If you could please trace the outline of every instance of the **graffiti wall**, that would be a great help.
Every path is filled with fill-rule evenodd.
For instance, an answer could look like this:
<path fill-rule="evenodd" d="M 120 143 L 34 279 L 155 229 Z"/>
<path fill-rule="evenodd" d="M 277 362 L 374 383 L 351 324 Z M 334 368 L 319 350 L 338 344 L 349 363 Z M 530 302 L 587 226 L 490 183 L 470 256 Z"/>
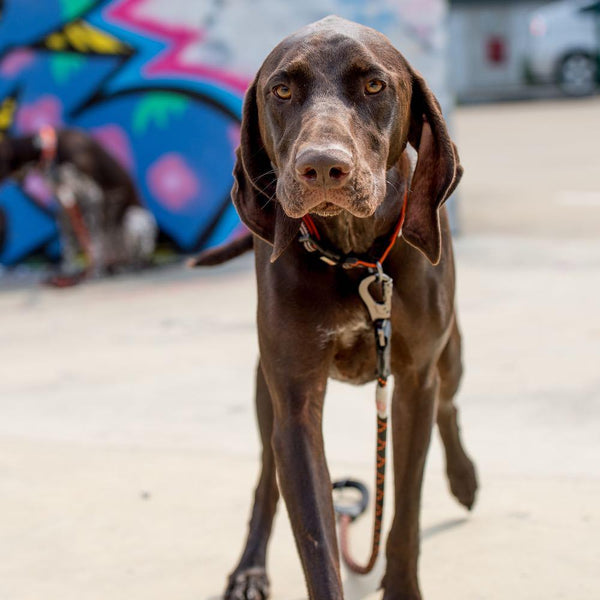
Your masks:
<path fill-rule="evenodd" d="M 188 252 L 220 243 L 239 232 L 240 225 L 229 199 L 234 152 L 239 139 L 239 120 L 244 90 L 266 53 L 281 37 L 306 23 L 335 12 L 383 30 L 428 77 L 444 103 L 443 25 L 447 6 L 444 0 L 320 0 L 305 0 L 300 7 L 276 0 L 25 0 L 0 0 L 0 135 L 16 136 L 37 132 L 42 125 L 84 127 L 131 172 L 145 204 L 154 213 L 162 232 L 180 251 Z M 0 207 L 6 222 L 5 241 L 0 251 L 0 262 L 11 266 L 34 252 L 54 256 L 59 252 L 54 215 L 56 204 L 42 176 L 31 173 L 21 185 L 9 180 L 0 187 Z"/>

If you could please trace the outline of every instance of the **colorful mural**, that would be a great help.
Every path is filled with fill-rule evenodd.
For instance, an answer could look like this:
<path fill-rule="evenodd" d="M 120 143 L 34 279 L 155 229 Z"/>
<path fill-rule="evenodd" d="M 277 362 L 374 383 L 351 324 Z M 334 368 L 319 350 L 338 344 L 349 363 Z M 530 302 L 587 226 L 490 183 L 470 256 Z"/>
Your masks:
<path fill-rule="evenodd" d="M 229 200 L 234 149 L 238 143 L 241 105 L 248 78 L 198 62 L 190 64 L 181 58 L 187 47 L 199 41 L 204 31 L 140 16 L 139 8 L 145 0 L 5 0 L 0 3 L 0 135 L 26 135 L 37 131 L 42 125 L 85 127 L 131 172 L 145 204 L 154 214 L 163 233 L 182 251 L 192 251 L 224 241 L 239 229 L 239 221 Z M 0 187 L 0 207 L 6 219 L 5 241 L 0 251 L 0 263 L 13 265 L 32 253 L 42 251 L 51 256 L 58 252 L 57 233 L 53 215 L 55 203 L 42 178 L 32 173 L 21 186 L 10 180 Z"/>
<path fill-rule="evenodd" d="M 333 13 L 381 29 L 426 77 L 448 114 L 452 103 L 446 83 L 446 34 L 447 0 L 306 0 L 301 3 L 259 0 L 0 0 L 0 134 L 20 135 L 35 131 L 44 124 L 86 127 L 132 173 L 146 206 L 153 212 L 163 233 L 182 251 L 188 252 L 222 242 L 239 231 L 239 222 L 229 199 L 234 148 L 239 141 L 239 120 L 244 90 L 264 57 L 281 38 L 305 24 Z M 30 176 L 22 187 L 11 181 L 0 187 L 0 210 L 8 222 L 5 244 L 0 249 L 0 263 L 15 264 L 33 252 L 58 253 L 57 236 L 53 218 L 54 202 L 41 177 Z"/>

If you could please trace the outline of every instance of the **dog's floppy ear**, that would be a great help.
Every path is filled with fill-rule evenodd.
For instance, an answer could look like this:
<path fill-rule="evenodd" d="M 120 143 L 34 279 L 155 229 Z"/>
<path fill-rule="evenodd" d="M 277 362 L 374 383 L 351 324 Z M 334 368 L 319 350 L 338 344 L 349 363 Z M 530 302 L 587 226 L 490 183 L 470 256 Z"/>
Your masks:
<path fill-rule="evenodd" d="M 441 256 L 441 236 L 438 210 L 454 190 L 462 175 L 462 171 L 456 147 L 450 139 L 440 106 L 433 94 L 420 74 L 411 70 L 412 82 L 411 118 L 408 139 L 417 152 L 418 158 L 411 184 L 402 236 L 412 245 L 424 253 L 432 264 L 437 264 Z"/>
<path fill-rule="evenodd" d="M 237 158 L 233 174 L 235 179 L 231 194 L 233 202 L 242 221 L 257 236 L 273 245 L 273 251 L 271 255 L 271 262 L 275 261 L 285 250 L 298 233 L 301 220 L 287 217 L 276 197 L 276 176 L 260 135 L 257 98 L 258 75 L 246 93 L 242 117 L 240 146 L 236 151 Z"/>

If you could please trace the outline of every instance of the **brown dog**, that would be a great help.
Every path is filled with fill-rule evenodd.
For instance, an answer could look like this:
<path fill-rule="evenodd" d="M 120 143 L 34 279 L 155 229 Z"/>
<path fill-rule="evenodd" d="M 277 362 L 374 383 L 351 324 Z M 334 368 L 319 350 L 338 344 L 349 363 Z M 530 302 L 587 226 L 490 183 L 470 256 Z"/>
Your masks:
<path fill-rule="evenodd" d="M 241 137 L 232 196 L 241 218 L 253 233 L 258 291 L 258 328 L 261 359 L 257 371 L 256 401 L 263 448 L 262 467 L 246 544 L 240 562 L 231 575 L 225 597 L 230 600 L 267 598 L 268 588 L 264 557 L 280 490 L 286 503 L 311 600 L 331 600 L 343 598 L 329 473 L 324 456 L 321 419 L 328 377 L 360 385 L 376 378 L 376 352 L 372 323 L 357 290 L 368 269 L 342 267 L 344 263 L 375 262 L 395 242 L 382 268 L 394 279 L 392 306 L 391 370 L 396 380 L 392 401 L 395 514 L 387 542 L 387 568 L 382 582 L 385 600 L 421 599 L 417 576 L 420 496 L 424 465 L 435 415 L 444 444 L 451 490 L 461 503 L 471 509 L 477 488 L 474 466 L 461 445 L 453 397 L 461 378 L 460 337 L 455 317 L 453 256 L 447 217 L 442 205 L 460 180 L 462 170 L 437 102 L 426 84 L 384 36 L 371 29 L 331 16 L 285 39 L 267 57 L 245 98 Z M 308 213 L 319 236 L 319 252 L 298 241 L 299 227 Z M 402 237 L 394 241 L 406 191 L 407 199 Z M 406 150 L 407 142 L 419 153 L 413 175 Z M 227 258 L 247 248 L 247 242 L 240 242 L 224 254 Z M 208 262 L 218 262 L 213 252 Z"/>
<path fill-rule="evenodd" d="M 86 276 L 97 275 L 125 268 L 140 268 L 150 263 L 156 243 L 157 225 L 151 213 L 141 206 L 138 194 L 130 175 L 102 146 L 83 130 L 73 129 L 54 130 L 50 127 L 43 127 L 38 134 L 0 140 L 0 184 L 7 176 L 22 179 L 31 171 L 37 170 L 51 187 L 58 201 L 57 222 L 61 240 L 62 262 L 60 275 L 49 278 L 49 283 L 62 286 L 76 283 Z M 79 266 L 77 256 L 82 251 L 87 264 L 83 272 Z"/>

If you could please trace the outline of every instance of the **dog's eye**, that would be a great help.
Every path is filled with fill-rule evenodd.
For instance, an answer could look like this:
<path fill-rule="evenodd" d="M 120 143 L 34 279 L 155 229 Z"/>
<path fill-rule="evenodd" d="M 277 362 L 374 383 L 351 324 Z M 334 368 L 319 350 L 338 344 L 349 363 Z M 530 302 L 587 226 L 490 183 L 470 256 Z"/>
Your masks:
<path fill-rule="evenodd" d="M 273 94 L 277 97 L 284 100 L 290 99 L 292 95 L 291 89 L 284 84 L 276 85 L 272 90 Z"/>
<path fill-rule="evenodd" d="M 380 80 L 375 79 L 369 81 L 365 86 L 365 93 L 372 95 L 380 93 L 385 87 L 385 83 Z"/>

